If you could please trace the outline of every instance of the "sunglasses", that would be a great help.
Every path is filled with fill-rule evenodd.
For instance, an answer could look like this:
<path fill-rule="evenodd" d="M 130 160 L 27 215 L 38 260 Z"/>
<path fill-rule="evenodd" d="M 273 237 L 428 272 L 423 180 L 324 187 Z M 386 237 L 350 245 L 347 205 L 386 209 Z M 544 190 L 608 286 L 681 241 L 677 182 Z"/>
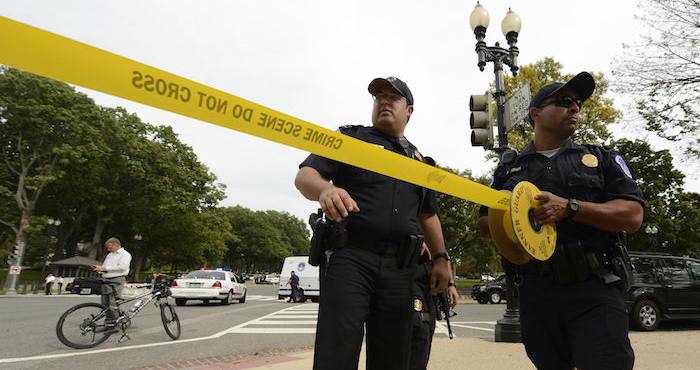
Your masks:
<path fill-rule="evenodd" d="M 391 102 L 391 103 L 399 101 L 404 98 L 404 97 L 398 94 L 392 93 L 380 93 L 373 96 L 373 100 L 376 102 L 385 100 Z"/>
<path fill-rule="evenodd" d="M 560 97 L 542 103 L 539 107 L 542 108 L 548 105 L 554 105 L 558 107 L 566 108 L 570 107 L 572 103 L 575 103 L 579 109 L 582 109 L 583 101 L 579 98 L 568 96 Z"/>

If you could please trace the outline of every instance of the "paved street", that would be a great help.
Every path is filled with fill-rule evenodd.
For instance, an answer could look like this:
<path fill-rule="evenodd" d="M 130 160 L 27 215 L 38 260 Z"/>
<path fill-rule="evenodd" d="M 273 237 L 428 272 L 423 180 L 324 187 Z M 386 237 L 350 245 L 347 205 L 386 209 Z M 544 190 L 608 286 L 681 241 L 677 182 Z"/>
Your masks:
<path fill-rule="evenodd" d="M 275 287 L 250 284 L 246 303 L 223 306 L 214 303 L 205 305 L 198 301 L 188 302 L 187 306 L 176 308 L 182 324 L 182 337 L 176 341 L 171 341 L 164 332 L 157 309 L 152 305 L 146 308 L 135 318 L 130 334 L 131 340 L 117 344 L 118 335 L 113 335 L 108 341 L 91 350 L 77 350 L 66 347 L 58 341 L 55 332 L 55 325 L 62 312 L 77 303 L 100 300 L 98 296 L 77 296 L 73 295 L 0 298 L 0 315 L 3 319 L 0 329 L 0 367 L 14 369 L 34 369 L 45 368 L 49 363 L 53 369 L 93 368 L 98 369 L 114 368 L 114 364 L 119 364 L 119 368 L 131 368 L 189 359 L 236 354 L 241 355 L 290 349 L 309 348 L 313 345 L 317 308 L 316 303 L 292 304 L 277 300 Z M 495 321 L 502 315 L 505 305 L 472 305 L 459 306 L 457 316 L 453 318 L 455 331 L 458 336 L 492 338 Z M 445 326 L 440 324 L 435 335 L 445 337 L 447 333 Z"/>
<path fill-rule="evenodd" d="M 292 350 L 312 349 L 318 305 L 314 303 L 292 304 L 277 300 L 275 287 L 250 284 L 246 303 L 223 306 L 214 303 L 205 305 L 197 301 L 188 302 L 187 306 L 176 308 L 182 323 L 182 337 L 176 341 L 171 341 L 164 332 L 157 309 L 151 305 L 138 315 L 130 331 L 131 340 L 117 344 L 118 335 L 114 335 L 106 342 L 91 350 L 77 350 L 66 347 L 57 340 L 54 327 L 62 312 L 77 303 L 100 300 L 97 296 L 47 296 L 0 298 L 0 315 L 3 319 L 0 328 L 0 369 L 43 369 L 50 365 L 51 369 L 115 369 L 128 369 L 188 360 L 219 357 L 223 358 L 242 357 L 257 353 L 281 353 Z M 458 305 L 458 315 L 453 318 L 453 328 L 458 338 L 474 338 L 492 341 L 495 321 L 502 316 L 505 305 L 482 305 L 470 303 Z M 664 330 L 700 329 L 700 322 L 665 325 Z M 446 328 L 440 322 L 435 337 L 446 338 Z"/>

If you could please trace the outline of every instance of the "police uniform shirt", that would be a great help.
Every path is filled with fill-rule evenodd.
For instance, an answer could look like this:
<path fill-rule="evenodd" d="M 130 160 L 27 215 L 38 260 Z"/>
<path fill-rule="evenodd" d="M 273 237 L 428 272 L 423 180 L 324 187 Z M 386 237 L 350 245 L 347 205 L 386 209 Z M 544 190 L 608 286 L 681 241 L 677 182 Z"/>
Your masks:
<path fill-rule="evenodd" d="M 313 167 L 327 180 L 332 181 L 335 186 L 345 189 L 358 205 L 360 211 L 348 214 L 346 227 L 350 235 L 378 241 L 402 243 L 408 235 L 420 233 L 417 218 L 417 213 L 437 214 L 437 203 L 434 192 L 409 183 L 312 154 L 298 167 Z M 385 134 L 373 127 L 357 126 L 343 126 L 340 131 L 345 134 L 405 156 L 418 160 L 422 158 L 414 146 L 404 138 L 398 139 Z"/>
<path fill-rule="evenodd" d="M 556 154 L 550 158 L 537 152 L 532 143 L 510 163 L 500 164 L 494 174 L 492 188 L 512 191 L 516 184 L 522 181 L 530 181 L 542 191 L 547 191 L 566 199 L 575 199 L 587 202 L 602 203 L 615 199 L 624 199 L 636 201 L 644 205 L 643 197 L 627 166 L 618 152 L 593 145 L 579 145 L 569 139 Z M 615 233 L 606 232 L 584 224 L 577 223 L 569 219 L 556 222 L 558 243 L 572 243 L 580 241 L 592 248 L 608 247 L 614 239 Z M 487 215 L 487 207 L 482 207 L 480 211 L 482 216 Z"/>

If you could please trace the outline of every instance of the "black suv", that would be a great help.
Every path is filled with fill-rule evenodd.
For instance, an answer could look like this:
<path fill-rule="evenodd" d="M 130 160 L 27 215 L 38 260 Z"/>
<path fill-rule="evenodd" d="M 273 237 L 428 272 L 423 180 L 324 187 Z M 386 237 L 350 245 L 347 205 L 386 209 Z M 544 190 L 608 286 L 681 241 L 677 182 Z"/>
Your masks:
<path fill-rule="evenodd" d="M 700 260 L 691 258 L 674 256 L 664 253 L 629 251 L 630 257 L 635 269 L 632 285 L 625 295 L 625 299 L 630 316 L 631 326 L 637 330 L 651 331 L 657 329 L 661 320 L 686 319 L 700 319 Z"/>
<path fill-rule="evenodd" d="M 482 304 L 490 303 L 494 304 L 498 304 L 505 299 L 507 287 L 506 283 L 505 274 L 492 281 L 487 281 L 480 284 L 476 284 L 472 286 L 471 298 Z"/>

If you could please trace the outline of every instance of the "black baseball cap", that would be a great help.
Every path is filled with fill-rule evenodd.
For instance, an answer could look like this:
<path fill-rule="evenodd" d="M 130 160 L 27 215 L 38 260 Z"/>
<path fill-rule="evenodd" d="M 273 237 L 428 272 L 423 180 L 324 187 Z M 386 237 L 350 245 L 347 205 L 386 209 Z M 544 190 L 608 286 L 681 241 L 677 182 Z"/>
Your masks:
<path fill-rule="evenodd" d="M 532 98 L 529 105 L 528 110 L 534 107 L 539 107 L 545 99 L 553 95 L 558 91 L 566 87 L 569 87 L 574 90 L 578 98 L 585 102 L 593 93 L 595 89 L 595 82 L 591 74 L 587 72 L 581 72 L 565 83 L 563 82 L 556 82 L 548 84 L 542 87 Z M 531 123 L 535 124 L 531 117 L 528 112 L 528 118 Z"/>
<path fill-rule="evenodd" d="M 369 83 L 368 88 L 369 93 L 375 96 L 379 89 L 385 86 L 391 86 L 397 93 L 406 98 L 408 105 L 413 105 L 413 96 L 410 90 L 405 82 L 396 77 L 391 76 L 386 78 L 376 78 Z"/>

